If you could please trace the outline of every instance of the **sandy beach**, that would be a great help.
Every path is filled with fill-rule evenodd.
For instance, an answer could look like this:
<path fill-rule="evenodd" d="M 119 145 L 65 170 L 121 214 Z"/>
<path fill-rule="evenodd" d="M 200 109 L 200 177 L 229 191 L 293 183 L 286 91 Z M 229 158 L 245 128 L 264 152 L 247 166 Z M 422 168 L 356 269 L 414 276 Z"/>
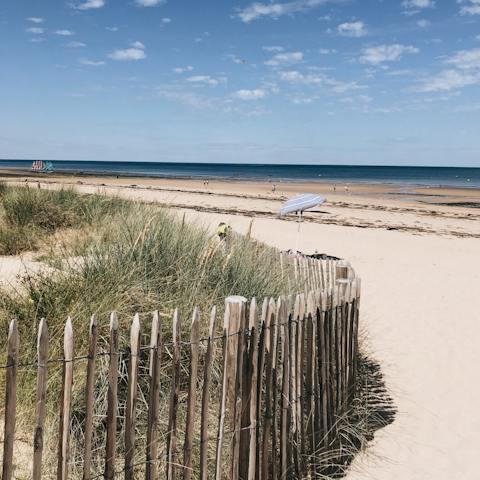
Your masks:
<path fill-rule="evenodd" d="M 66 183 L 85 193 L 101 192 L 171 206 L 190 220 L 207 224 L 213 228 L 221 221 L 226 221 L 236 230 L 244 234 L 253 218 L 252 236 L 281 249 L 294 248 L 297 225 L 294 218 L 279 219 L 276 213 L 283 200 L 296 192 L 307 191 L 325 194 L 327 203 L 307 214 L 302 229 L 300 249 L 306 252 L 323 252 L 348 259 L 363 279 L 361 315 L 362 326 L 367 335 L 366 349 L 381 364 L 387 384 L 399 411 L 396 421 L 379 432 L 367 451 L 356 458 L 347 479 L 404 480 L 473 480 L 478 478 L 476 459 L 480 418 L 476 411 L 476 399 L 480 396 L 476 367 L 480 332 L 477 327 L 478 313 L 474 301 L 480 293 L 480 210 L 462 206 L 480 202 L 480 191 L 410 188 L 375 185 L 350 185 L 347 192 L 342 185 L 334 193 L 332 185 L 295 183 L 277 185 L 274 193 L 268 183 L 211 181 L 205 186 L 202 181 L 96 177 L 41 176 L 41 188 L 59 188 Z M 2 276 L 15 274 L 15 267 L 0 260 Z M 25 183 L 25 179 L 8 176 L 3 180 Z M 35 186 L 39 178 L 29 176 L 28 183 Z"/>

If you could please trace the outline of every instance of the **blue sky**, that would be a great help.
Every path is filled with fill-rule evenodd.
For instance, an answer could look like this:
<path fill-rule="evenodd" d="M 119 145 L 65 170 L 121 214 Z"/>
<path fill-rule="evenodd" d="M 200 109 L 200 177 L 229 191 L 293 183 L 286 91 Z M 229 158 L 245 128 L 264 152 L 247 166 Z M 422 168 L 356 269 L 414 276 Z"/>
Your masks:
<path fill-rule="evenodd" d="M 291 0 L 282 2 L 153 0 L 1 0 L 0 13 L 0 158 L 288 163 L 480 166 L 480 0 Z"/>

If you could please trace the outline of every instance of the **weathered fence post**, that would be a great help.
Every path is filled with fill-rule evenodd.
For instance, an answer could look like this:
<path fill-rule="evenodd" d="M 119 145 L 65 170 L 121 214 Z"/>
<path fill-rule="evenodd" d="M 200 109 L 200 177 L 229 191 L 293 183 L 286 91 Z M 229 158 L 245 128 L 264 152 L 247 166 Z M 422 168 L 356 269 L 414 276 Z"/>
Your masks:
<path fill-rule="evenodd" d="M 176 309 L 173 318 L 173 351 L 172 380 L 169 415 L 167 438 L 167 455 L 166 476 L 167 480 L 175 480 L 176 476 L 177 458 L 177 420 L 178 406 L 180 387 L 180 371 L 181 353 L 180 349 L 181 335 L 181 327 L 178 309 Z"/>
<path fill-rule="evenodd" d="M 89 342 L 87 368 L 86 391 L 86 396 L 85 400 L 86 404 L 85 429 L 84 459 L 83 472 L 83 480 L 91 480 L 91 474 L 92 446 L 93 424 L 94 392 L 95 380 L 95 360 L 97 349 L 97 324 L 95 314 L 91 318 L 89 329 Z"/>
<path fill-rule="evenodd" d="M 282 369 L 281 392 L 280 407 L 281 405 L 280 426 L 280 478 L 288 478 L 291 465 L 289 442 L 290 436 L 290 422 L 291 416 L 289 413 L 290 406 L 289 402 L 290 382 L 290 329 L 289 312 L 288 312 L 285 298 L 281 297 L 280 299 L 278 323 L 281 327 L 281 349 Z"/>
<path fill-rule="evenodd" d="M 9 330 L 7 342 L 7 367 L 5 387 L 5 405 L 4 442 L 3 459 L 2 480 L 11 480 L 13 469 L 13 448 L 16 420 L 16 396 L 17 374 L 19 346 L 19 338 L 17 324 L 16 320 L 12 320 L 9 326 Z"/>
<path fill-rule="evenodd" d="M 41 480 L 42 460 L 44 433 L 46 389 L 47 375 L 48 345 L 49 339 L 46 321 L 42 318 L 40 322 L 38 331 L 37 354 L 38 361 L 37 372 L 36 397 L 34 444 L 33 465 L 32 476 L 33 480 Z"/>
<path fill-rule="evenodd" d="M 204 375 L 202 393 L 201 422 L 201 428 L 200 461 L 200 480 L 207 480 L 208 474 L 208 418 L 210 395 L 210 391 L 212 368 L 213 358 L 214 340 L 216 325 L 216 307 L 213 307 L 211 313 L 210 318 L 209 335 L 207 341 L 207 348 L 204 367 Z"/>
<path fill-rule="evenodd" d="M 256 300 L 254 297 L 251 302 L 249 316 L 249 327 L 250 337 L 248 361 L 251 367 L 249 386 L 250 395 L 249 404 L 249 416 L 250 424 L 248 432 L 248 437 L 249 443 L 248 447 L 249 452 L 248 457 L 248 461 L 247 480 L 255 480 L 257 460 L 257 443 L 258 439 L 256 434 L 258 422 L 258 411 L 257 406 L 258 384 L 259 379 L 258 364 L 259 332 L 259 320 Z M 240 480 L 246 480 L 243 476 Z"/>
<path fill-rule="evenodd" d="M 107 432 L 106 447 L 105 470 L 104 476 L 106 480 L 110 480 L 114 478 L 115 472 L 116 442 L 117 419 L 118 381 L 118 348 L 119 344 L 118 325 L 117 313 L 113 312 L 110 318 L 110 348 L 109 353 L 110 359 L 108 377 L 107 412 Z"/>
<path fill-rule="evenodd" d="M 236 365 L 232 376 L 234 380 L 234 388 L 232 402 L 232 410 L 231 414 L 232 420 L 231 429 L 233 433 L 231 458 L 232 462 L 231 475 L 231 480 L 237 480 L 239 476 L 240 444 L 242 420 L 242 393 L 244 386 L 244 369 L 243 371 L 245 346 L 247 337 L 246 332 L 246 298 L 237 296 L 227 298 L 226 302 L 230 303 L 230 321 L 235 325 L 233 333 L 237 334 L 233 337 L 235 354 L 234 359 Z"/>
<path fill-rule="evenodd" d="M 136 314 L 131 325 L 130 336 L 130 355 L 127 396 L 125 422 L 125 480 L 133 480 L 134 476 L 133 466 L 134 462 L 135 440 L 136 411 L 138 383 L 138 369 L 140 357 L 140 322 L 139 315 Z"/>
<path fill-rule="evenodd" d="M 274 333 L 274 329 L 276 322 L 276 305 L 274 300 L 270 299 L 268 307 L 265 325 L 265 387 L 265 403 L 263 427 L 262 449 L 261 456 L 261 470 L 260 474 L 262 480 L 269 478 L 269 467 L 272 471 L 274 461 L 271 449 L 271 437 L 273 414 L 273 394 L 272 389 L 275 388 L 273 377 L 273 367 Z"/>
<path fill-rule="evenodd" d="M 199 309 L 195 307 L 192 317 L 190 343 L 190 361 L 189 384 L 187 403 L 187 411 L 184 446 L 184 458 L 183 465 L 184 471 L 183 480 L 190 480 L 192 476 L 192 453 L 195 417 L 195 403 L 197 382 L 199 355 L 199 341 L 200 337 L 199 330 L 200 314 Z"/>
<path fill-rule="evenodd" d="M 73 331 L 70 316 L 66 322 L 64 334 L 64 354 L 62 392 L 60 414 L 60 427 L 59 436 L 58 457 L 57 480 L 66 480 L 68 477 L 68 463 L 69 449 L 70 427 L 71 404 L 72 398 L 73 374 L 73 364 L 74 350 Z"/>
<path fill-rule="evenodd" d="M 146 453 L 146 465 L 145 476 L 146 480 L 157 480 L 158 476 L 157 460 L 158 444 L 157 432 L 159 408 L 160 370 L 161 364 L 162 342 L 161 326 L 159 312 L 155 311 L 153 314 L 151 332 L 150 374 L 150 386 L 148 410 L 147 440 Z"/>

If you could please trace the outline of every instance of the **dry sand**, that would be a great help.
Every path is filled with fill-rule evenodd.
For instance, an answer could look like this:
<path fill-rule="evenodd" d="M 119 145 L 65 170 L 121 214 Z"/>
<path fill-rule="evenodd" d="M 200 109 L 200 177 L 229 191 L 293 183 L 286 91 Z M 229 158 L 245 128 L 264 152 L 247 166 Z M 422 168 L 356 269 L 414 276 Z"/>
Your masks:
<path fill-rule="evenodd" d="M 331 192 L 331 186 L 295 184 L 282 185 L 274 195 L 267 184 L 211 183 L 206 189 L 201 182 L 130 179 L 82 178 L 78 188 L 85 192 L 98 191 L 100 182 L 104 192 L 172 205 L 188 218 L 215 226 L 218 222 L 227 220 L 234 229 L 244 233 L 254 216 L 253 237 L 282 249 L 295 247 L 296 222 L 277 219 L 275 213 L 285 195 L 308 190 L 328 193 L 329 201 L 316 212 L 309 214 L 302 228 L 301 250 L 309 252 L 317 250 L 349 259 L 363 280 L 361 315 L 362 326 L 368 334 L 368 349 L 381 364 L 389 388 L 399 410 L 396 422 L 379 432 L 368 450 L 357 457 L 347 478 L 353 480 L 476 480 L 480 478 L 476 457 L 480 443 L 480 415 L 476 409 L 480 391 L 477 368 L 480 340 L 479 315 L 476 301 L 480 296 L 480 209 L 425 205 L 423 193 L 429 193 L 428 201 L 480 201 L 479 191 L 432 191 L 403 195 L 391 187 L 365 186 L 351 187 L 350 194 Z M 48 178 L 50 188 L 57 188 L 60 182 L 78 182 L 65 178 Z M 125 188 L 134 183 L 136 188 Z"/>

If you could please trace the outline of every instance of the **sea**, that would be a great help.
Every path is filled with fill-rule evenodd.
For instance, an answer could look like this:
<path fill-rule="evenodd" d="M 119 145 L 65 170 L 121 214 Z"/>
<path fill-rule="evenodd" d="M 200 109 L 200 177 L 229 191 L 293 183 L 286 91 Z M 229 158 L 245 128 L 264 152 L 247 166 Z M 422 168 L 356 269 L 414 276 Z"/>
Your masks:
<path fill-rule="evenodd" d="M 105 161 L 76 161 L 52 160 L 54 171 L 61 173 L 132 176 L 196 179 L 216 179 L 277 182 L 288 181 L 292 182 L 313 181 L 343 185 L 350 183 L 387 184 L 413 186 L 442 187 L 480 188 L 480 168 L 443 167 L 379 166 L 300 165 L 208 163 L 193 163 L 122 161 L 115 162 Z M 27 170 L 31 168 L 32 160 L 0 160 L 0 168 Z"/>

